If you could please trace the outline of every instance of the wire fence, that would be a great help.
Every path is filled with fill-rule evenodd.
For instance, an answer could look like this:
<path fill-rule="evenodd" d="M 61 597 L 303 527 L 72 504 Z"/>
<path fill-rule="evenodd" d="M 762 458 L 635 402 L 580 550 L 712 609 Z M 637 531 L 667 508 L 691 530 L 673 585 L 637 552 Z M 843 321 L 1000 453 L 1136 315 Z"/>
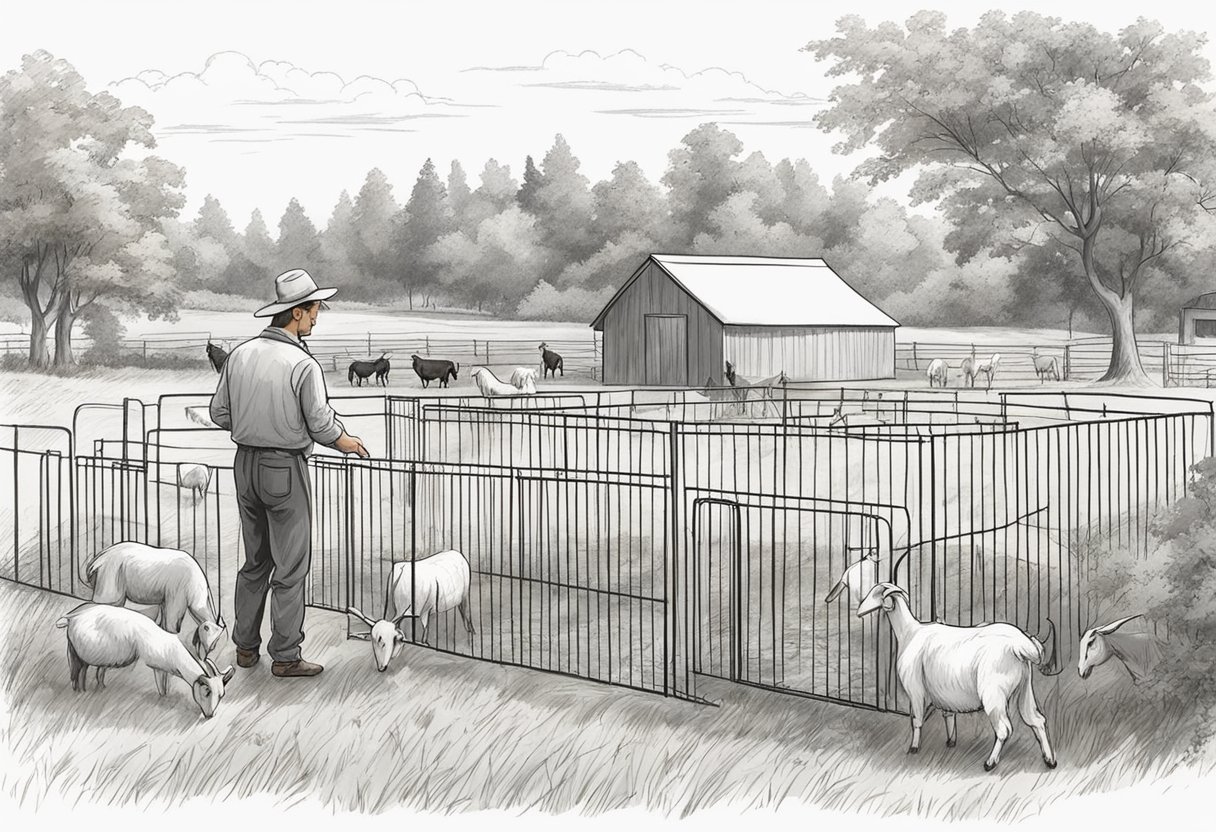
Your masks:
<path fill-rule="evenodd" d="M 350 397 L 335 404 L 380 433 L 385 458 L 362 460 L 321 453 L 312 457 L 313 557 L 306 590 L 309 604 L 341 613 L 354 606 L 376 619 L 389 612 L 394 567 L 425 577 L 429 555 L 458 550 L 469 564 L 469 626 L 448 603 L 427 622 L 411 619 L 408 636 L 443 651 L 693 700 L 701 699 L 697 681 L 708 676 L 877 710 L 900 711 L 907 707 L 893 675 L 894 644 L 882 619 L 857 619 L 849 591 L 828 601 L 830 590 L 847 570 L 867 569 L 906 588 L 919 618 L 967 626 L 1005 620 L 1038 635 L 1053 621 L 1064 661 L 1091 620 L 1087 582 L 1102 552 L 1118 546 L 1147 554 L 1152 516 L 1189 492 L 1192 464 L 1213 453 L 1213 404 L 1193 399 L 1055 391 L 918 391 L 787 387 L 754 401 L 715 401 L 699 390 L 596 391 L 540 398 Z M 16 582 L 88 598 L 80 572 L 92 553 L 123 539 L 184 549 L 201 563 L 222 611 L 231 608 L 232 576 L 242 557 L 227 434 L 184 422 L 178 411 L 201 395 L 82 409 L 74 429 L 20 425 L 0 428 L 0 481 L 13 488 L 0 502 L 0 528 L 10 540 L 0 575 Z M 212 472 L 202 495 L 184 486 L 179 472 L 203 459 Z M 348 615 L 348 635 L 365 636 L 366 626 Z M 85 434 L 107 418 L 113 423 L 100 437 Z"/>
<path fill-rule="evenodd" d="M 1001 384 L 1058 381 L 1094 381 L 1107 371 L 1110 362 L 1112 343 L 1110 337 L 1088 337 L 1053 343 L 1030 344 L 1022 343 L 933 343 L 925 342 L 897 343 L 896 348 L 896 372 L 925 374 L 933 361 L 940 359 L 948 365 L 950 373 L 949 384 L 953 386 L 987 386 L 988 378 L 983 375 L 967 380 L 962 367 L 964 361 L 981 362 L 1000 356 L 992 382 Z M 1169 372 L 1168 354 L 1171 347 L 1178 346 L 1160 340 L 1140 339 L 1137 344 L 1142 366 L 1151 378 L 1162 380 L 1163 385 L 1171 384 L 1175 379 Z M 1055 378 L 1043 363 L 1043 371 L 1036 370 L 1036 360 L 1054 359 Z"/>

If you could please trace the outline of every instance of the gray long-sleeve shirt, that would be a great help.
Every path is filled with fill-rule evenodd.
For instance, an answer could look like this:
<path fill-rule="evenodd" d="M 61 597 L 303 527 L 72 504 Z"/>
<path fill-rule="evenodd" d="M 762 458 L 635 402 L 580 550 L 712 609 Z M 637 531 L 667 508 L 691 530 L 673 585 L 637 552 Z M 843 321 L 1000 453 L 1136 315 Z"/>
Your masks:
<path fill-rule="evenodd" d="M 237 445 L 312 452 L 314 442 L 331 447 L 345 430 L 328 401 L 322 368 L 298 339 L 278 327 L 267 327 L 260 335 L 237 346 L 226 359 L 210 407 L 211 420 L 229 432 Z"/>

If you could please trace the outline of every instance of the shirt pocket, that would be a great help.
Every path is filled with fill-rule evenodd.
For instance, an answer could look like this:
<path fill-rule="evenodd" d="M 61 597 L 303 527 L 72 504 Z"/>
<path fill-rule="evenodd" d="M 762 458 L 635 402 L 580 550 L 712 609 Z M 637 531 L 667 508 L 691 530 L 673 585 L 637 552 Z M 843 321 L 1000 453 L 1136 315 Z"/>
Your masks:
<path fill-rule="evenodd" d="M 258 469 L 259 488 L 266 497 L 280 499 L 290 496 L 292 485 L 292 470 L 290 464 L 278 464 L 260 463 Z"/>

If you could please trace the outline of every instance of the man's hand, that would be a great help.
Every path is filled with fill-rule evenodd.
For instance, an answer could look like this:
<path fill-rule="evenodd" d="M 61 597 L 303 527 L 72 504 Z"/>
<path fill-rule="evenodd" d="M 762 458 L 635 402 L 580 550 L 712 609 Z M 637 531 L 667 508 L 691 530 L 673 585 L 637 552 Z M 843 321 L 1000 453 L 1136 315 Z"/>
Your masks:
<path fill-rule="evenodd" d="M 344 431 L 335 443 L 335 448 L 345 454 L 349 454 L 353 453 L 367 459 L 370 455 L 359 438 L 351 436 Z"/>

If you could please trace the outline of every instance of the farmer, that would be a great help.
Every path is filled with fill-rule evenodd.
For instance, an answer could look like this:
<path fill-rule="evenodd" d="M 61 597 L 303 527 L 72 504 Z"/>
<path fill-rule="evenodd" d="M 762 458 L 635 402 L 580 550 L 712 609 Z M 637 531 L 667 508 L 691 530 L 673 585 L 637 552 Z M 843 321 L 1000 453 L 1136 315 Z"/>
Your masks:
<path fill-rule="evenodd" d="M 246 558 L 236 578 L 234 639 L 239 667 L 248 668 L 258 663 L 262 621 L 268 590 L 273 589 L 271 601 L 272 635 L 267 645 L 275 677 L 303 677 L 319 675 L 323 666 L 302 659 L 305 579 L 309 571 L 311 550 L 311 501 L 307 458 L 315 442 L 366 458 L 369 454 L 359 439 L 348 435 L 329 403 L 321 366 L 310 353 L 303 339 L 311 334 L 324 301 L 338 292 L 333 288 L 319 288 L 305 269 L 292 269 L 275 278 L 276 301 L 254 312 L 255 317 L 271 317 L 270 325 L 257 336 L 237 346 L 224 363 L 210 407 L 211 420 L 230 432 L 237 449 L 234 461 L 236 491 Z"/>

